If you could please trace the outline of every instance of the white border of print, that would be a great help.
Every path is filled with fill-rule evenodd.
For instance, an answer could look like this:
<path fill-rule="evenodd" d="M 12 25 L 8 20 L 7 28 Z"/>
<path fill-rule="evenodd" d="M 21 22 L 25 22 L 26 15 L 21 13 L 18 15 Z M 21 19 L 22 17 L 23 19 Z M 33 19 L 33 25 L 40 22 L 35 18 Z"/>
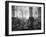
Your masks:
<path fill-rule="evenodd" d="M 19 3 L 9 3 L 9 35 L 14 34 L 22 34 L 33 33 L 40 33 L 44 32 L 44 19 L 43 21 L 44 17 L 43 18 L 44 14 L 43 12 L 44 12 L 43 8 L 44 10 L 42 3 L 41 5 L 39 4 L 31 4 Z M 12 11 L 11 7 L 12 5 L 19 6 L 32 6 L 41 7 L 41 30 L 31 30 L 19 31 L 12 31 L 12 22 L 11 24 L 12 19 L 11 21 L 12 15 Z"/>

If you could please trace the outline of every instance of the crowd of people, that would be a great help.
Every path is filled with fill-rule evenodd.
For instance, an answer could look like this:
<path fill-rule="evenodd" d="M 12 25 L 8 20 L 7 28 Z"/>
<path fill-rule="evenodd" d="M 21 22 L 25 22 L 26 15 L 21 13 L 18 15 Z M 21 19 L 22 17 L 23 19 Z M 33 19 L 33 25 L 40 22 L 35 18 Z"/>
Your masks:
<path fill-rule="evenodd" d="M 27 19 L 25 23 L 24 21 L 19 19 L 20 18 L 14 18 L 13 16 L 12 21 L 12 31 L 23 30 L 36 30 L 41 29 L 41 20 L 40 22 L 41 18 L 40 17 L 36 19 L 32 18 L 34 17 L 29 17 L 28 21 Z"/>

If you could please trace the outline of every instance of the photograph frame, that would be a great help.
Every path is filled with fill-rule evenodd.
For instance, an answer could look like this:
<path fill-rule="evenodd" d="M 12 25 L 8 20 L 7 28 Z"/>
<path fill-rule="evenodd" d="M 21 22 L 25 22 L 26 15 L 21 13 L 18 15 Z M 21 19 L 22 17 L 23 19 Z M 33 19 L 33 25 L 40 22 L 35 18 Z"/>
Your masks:
<path fill-rule="evenodd" d="M 16 1 L 5 1 L 5 35 L 8 36 L 13 36 L 24 35 L 29 35 L 40 34 L 45 34 L 45 3 L 40 3 L 36 2 L 28 2 Z M 41 5 L 42 4 L 44 7 L 44 32 L 40 33 L 33 33 L 21 34 L 13 34 L 9 35 L 9 3 L 21 3 L 32 4 L 40 4 Z"/>

